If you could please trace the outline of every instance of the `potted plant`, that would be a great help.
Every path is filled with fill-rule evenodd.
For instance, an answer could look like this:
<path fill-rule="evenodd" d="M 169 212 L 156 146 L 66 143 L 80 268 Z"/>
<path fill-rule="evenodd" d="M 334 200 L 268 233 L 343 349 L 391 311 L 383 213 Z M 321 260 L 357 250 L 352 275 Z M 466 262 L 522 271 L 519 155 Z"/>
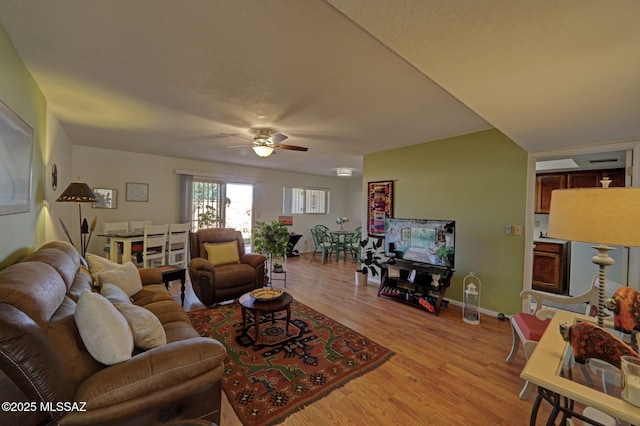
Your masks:
<path fill-rule="evenodd" d="M 267 256 L 270 267 L 268 269 L 269 271 L 282 272 L 282 261 L 286 256 L 289 239 L 289 233 L 287 227 L 283 224 L 277 221 L 272 221 L 271 223 L 261 222 L 257 222 L 253 232 L 253 238 L 254 250 Z M 277 271 L 275 267 L 279 267 Z"/>
<path fill-rule="evenodd" d="M 349 222 L 349 218 L 345 217 L 340 217 L 336 218 L 336 224 L 340 225 L 340 229 L 343 230 L 344 230 L 344 224 L 348 222 Z"/>
<path fill-rule="evenodd" d="M 383 238 L 378 238 L 369 245 L 370 239 L 366 238 L 360 242 L 361 249 L 360 260 L 361 268 L 355 271 L 356 285 L 366 285 L 369 272 L 374 277 L 378 275 L 378 270 L 375 268 L 380 268 L 383 266 L 379 263 L 382 259 L 378 250 L 382 246 Z"/>

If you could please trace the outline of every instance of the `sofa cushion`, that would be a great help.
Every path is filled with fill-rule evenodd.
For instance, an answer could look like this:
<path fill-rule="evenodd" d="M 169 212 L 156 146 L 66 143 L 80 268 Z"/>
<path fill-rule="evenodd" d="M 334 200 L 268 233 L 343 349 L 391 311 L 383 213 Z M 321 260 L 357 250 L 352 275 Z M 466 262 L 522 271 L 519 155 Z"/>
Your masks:
<path fill-rule="evenodd" d="M 204 245 L 208 254 L 208 260 L 215 266 L 230 264 L 236 264 L 240 262 L 237 243 L 237 241 L 232 241 L 221 243 L 205 243 Z"/>
<path fill-rule="evenodd" d="M 114 284 L 106 283 L 102 285 L 100 290 L 100 294 L 108 300 L 115 305 L 115 304 L 119 303 L 124 304 L 132 304 L 131 300 L 123 290 L 119 287 Z"/>
<path fill-rule="evenodd" d="M 113 262 L 108 259 L 96 255 L 91 253 L 86 253 L 85 257 L 89 267 L 89 270 L 94 280 L 94 285 L 99 287 L 101 284 L 99 280 L 98 274 L 107 271 L 115 269 L 122 265 Z"/>
<path fill-rule="evenodd" d="M 134 348 L 133 334 L 127 321 L 121 313 L 105 298 L 99 294 L 85 289 L 80 295 L 74 316 L 77 327 L 82 340 L 90 354 L 98 361 L 107 365 L 113 365 L 130 359 Z"/>
<path fill-rule="evenodd" d="M 109 283 L 114 284 L 122 289 L 128 297 L 130 297 L 142 290 L 142 282 L 137 267 L 130 261 L 122 265 L 118 265 L 118 267 L 114 269 L 98 273 L 98 279 L 101 284 Z"/>
<path fill-rule="evenodd" d="M 145 308 L 128 303 L 116 303 L 114 305 L 127 321 L 132 331 L 135 346 L 144 350 L 167 344 L 167 339 L 163 327 L 158 318 L 151 312 Z"/>

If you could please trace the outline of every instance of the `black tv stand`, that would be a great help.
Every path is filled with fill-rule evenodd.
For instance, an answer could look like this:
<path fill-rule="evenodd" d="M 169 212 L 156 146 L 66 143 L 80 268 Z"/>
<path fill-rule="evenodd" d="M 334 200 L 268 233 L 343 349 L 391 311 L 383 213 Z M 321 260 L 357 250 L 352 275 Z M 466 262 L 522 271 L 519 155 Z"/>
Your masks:
<path fill-rule="evenodd" d="M 443 303 L 449 303 L 443 300 L 446 290 L 450 285 L 450 280 L 453 274 L 453 269 L 439 266 L 396 259 L 393 264 L 383 264 L 381 270 L 381 280 L 377 295 L 388 298 L 414 306 L 423 308 L 421 301 L 429 297 L 436 298 L 435 304 L 431 304 L 434 314 L 438 316 Z M 389 276 L 389 268 L 397 270 L 397 276 Z M 434 280 L 434 276 L 440 275 L 438 279 Z"/>

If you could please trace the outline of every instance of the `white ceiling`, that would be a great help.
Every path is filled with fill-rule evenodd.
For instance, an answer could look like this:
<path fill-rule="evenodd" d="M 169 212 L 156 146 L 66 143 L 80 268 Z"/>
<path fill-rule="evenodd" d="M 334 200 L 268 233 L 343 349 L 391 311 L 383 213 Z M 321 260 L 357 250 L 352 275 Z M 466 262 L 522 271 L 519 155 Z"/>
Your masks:
<path fill-rule="evenodd" d="M 364 154 L 468 133 L 496 127 L 529 152 L 640 138 L 640 1 L 564 0 L 560 1 L 502 0 L 327 0 L 180 0 L 56 0 L 0 0 L 0 20 L 74 144 L 195 159 L 225 162 L 333 176 L 337 167 L 352 167 L 359 176 Z M 225 148 L 243 141 L 220 134 L 235 133 L 250 137 L 254 128 L 268 127 L 290 136 L 284 143 L 308 147 L 308 152 L 282 151 L 266 159 L 257 158 L 250 150 Z"/>

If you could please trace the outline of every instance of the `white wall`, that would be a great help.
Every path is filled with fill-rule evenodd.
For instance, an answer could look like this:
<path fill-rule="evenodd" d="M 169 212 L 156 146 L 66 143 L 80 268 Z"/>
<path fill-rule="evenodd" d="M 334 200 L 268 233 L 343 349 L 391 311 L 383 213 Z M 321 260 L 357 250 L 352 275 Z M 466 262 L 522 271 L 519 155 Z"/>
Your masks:
<path fill-rule="evenodd" d="M 90 223 L 94 216 L 98 221 L 97 231 L 101 230 L 101 223 L 108 222 L 150 219 L 155 223 L 165 223 L 176 222 L 178 215 L 178 177 L 175 170 L 187 170 L 219 178 L 227 182 L 254 184 L 254 221 L 268 221 L 276 220 L 282 213 L 283 186 L 287 184 L 328 188 L 331 192 L 330 215 L 294 215 L 291 231 L 304 234 L 296 248 L 301 252 L 312 250 L 313 244 L 309 230 L 315 224 L 320 223 L 336 228 L 335 219 L 338 215 L 350 217 L 349 225 L 354 228 L 360 225 L 360 214 L 362 203 L 361 180 L 354 178 L 349 179 L 285 172 L 221 163 L 217 163 L 100 149 L 82 146 L 73 146 L 73 173 L 92 187 L 118 189 L 118 209 L 93 209 L 90 204 L 83 205 L 83 214 Z M 149 202 L 125 202 L 125 182 L 149 183 Z M 103 239 L 94 235 L 89 247 L 90 252 L 102 254 Z M 77 210 L 72 220 L 74 224 L 78 223 Z"/>

